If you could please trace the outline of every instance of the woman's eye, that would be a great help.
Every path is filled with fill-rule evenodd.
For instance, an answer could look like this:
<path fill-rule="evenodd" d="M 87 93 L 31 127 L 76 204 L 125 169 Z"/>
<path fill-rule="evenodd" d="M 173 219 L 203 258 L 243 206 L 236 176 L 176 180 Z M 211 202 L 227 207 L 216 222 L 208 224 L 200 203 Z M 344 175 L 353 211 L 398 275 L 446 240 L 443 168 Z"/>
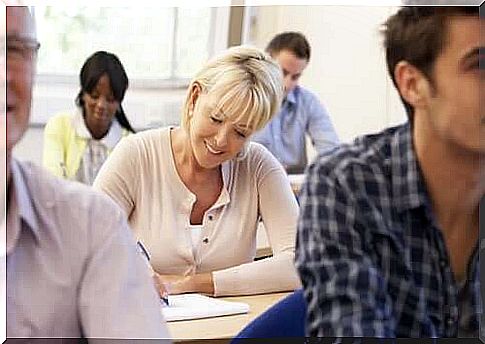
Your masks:
<path fill-rule="evenodd" d="M 98 99 L 99 97 L 99 95 L 97 94 L 90 94 L 90 97 L 94 99 Z"/>
<path fill-rule="evenodd" d="M 222 123 L 222 120 L 213 116 L 210 117 L 210 118 L 213 122 L 218 123 Z"/>
<path fill-rule="evenodd" d="M 236 130 L 236 132 L 240 137 L 244 138 L 248 137 L 247 136 L 245 133 L 238 130 Z"/>

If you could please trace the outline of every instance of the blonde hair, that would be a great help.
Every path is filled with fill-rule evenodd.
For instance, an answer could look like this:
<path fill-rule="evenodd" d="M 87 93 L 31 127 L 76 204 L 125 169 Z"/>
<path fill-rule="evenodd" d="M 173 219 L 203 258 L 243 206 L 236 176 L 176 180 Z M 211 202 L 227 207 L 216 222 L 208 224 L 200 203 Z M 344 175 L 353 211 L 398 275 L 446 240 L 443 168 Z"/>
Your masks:
<path fill-rule="evenodd" d="M 284 89 L 282 72 L 278 64 L 268 55 L 258 48 L 247 46 L 236 46 L 228 49 L 220 55 L 207 62 L 191 81 L 188 90 L 182 115 L 182 128 L 189 130 L 191 102 L 194 85 L 198 84 L 201 88 L 201 94 L 213 93 L 218 100 L 214 110 L 216 112 L 223 108 L 226 116 L 235 122 L 244 124 L 254 132 L 266 125 L 277 111 L 281 103 Z"/>

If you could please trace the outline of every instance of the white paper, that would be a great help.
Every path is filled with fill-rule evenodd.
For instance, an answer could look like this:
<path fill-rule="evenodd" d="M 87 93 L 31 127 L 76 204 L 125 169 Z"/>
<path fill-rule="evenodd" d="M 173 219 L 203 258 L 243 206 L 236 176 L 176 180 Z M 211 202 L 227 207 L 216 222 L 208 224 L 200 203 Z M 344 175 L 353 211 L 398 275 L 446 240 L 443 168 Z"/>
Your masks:
<path fill-rule="evenodd" d="M 166 321 L 171 321 L 195 319 L 229 315 L 247 313 L 249 310 L 249 305 L 244 303 L 238 302 L 226 301 L 198 294 L 184 294 L 180 295 L 169 295 L 169 306 L 161 306 L 162 313 Z"/>

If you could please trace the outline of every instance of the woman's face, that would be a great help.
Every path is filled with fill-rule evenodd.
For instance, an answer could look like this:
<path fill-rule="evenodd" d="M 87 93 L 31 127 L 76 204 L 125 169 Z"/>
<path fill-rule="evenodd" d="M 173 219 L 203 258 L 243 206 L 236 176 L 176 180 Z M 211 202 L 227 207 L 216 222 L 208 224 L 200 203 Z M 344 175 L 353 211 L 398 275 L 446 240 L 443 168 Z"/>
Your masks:
<path fill-rule="evenodd" d="M 86 123 L 88 127 L 105 128 L 109 128 L 117 110 L 118 110 L 120 103 L 115 99 L 111 88 L 110 81 L 107 74 L 103 74 L 96 85 L 90 93 L 84 92 L 83 96 L 85 116 Z"/>
<path fill-rule="evenodd" d="M 214 96 L 207 94 L 200 94 L 197 98 L 193 111 L 189 127 L 189 134 L 192 148 L 196 161 L 201 167 L 209 169 L 217 167 L 225 161 L 232 159 L 239 153 L 252 133 L 252 131 L 244 125 L 232 122 L 224 113 L 224 108 L 218 112 L 215 110 L 217 101 Z"/>

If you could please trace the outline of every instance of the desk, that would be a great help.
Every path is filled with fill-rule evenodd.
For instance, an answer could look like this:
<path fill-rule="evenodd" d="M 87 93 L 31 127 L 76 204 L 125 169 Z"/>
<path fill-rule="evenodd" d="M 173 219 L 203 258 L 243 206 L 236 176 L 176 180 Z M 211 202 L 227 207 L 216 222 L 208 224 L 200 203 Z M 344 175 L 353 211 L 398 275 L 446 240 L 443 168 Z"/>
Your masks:
<path fill-rule="evenodd" d="M 304 181 L 305 175 L 306 174 L 289 174 L 288 177 L 292 190 L 296 196 L 299 192 Z"/>
<path fill-rule="evenodd" d="M 174 342 L 187 342 L 194 341 L 198 339 L 227 339 L 227 342 L 236 335 L 251 321 L 275 303 L 291 293 L 287 292 L 279 293 L 220 298 L 228 301 L 243 302 L 249 304 L 250 308 L 249 312 L 245 314 L 218 317 L 183 321 L 168 322 L 167 325 Z"/>

